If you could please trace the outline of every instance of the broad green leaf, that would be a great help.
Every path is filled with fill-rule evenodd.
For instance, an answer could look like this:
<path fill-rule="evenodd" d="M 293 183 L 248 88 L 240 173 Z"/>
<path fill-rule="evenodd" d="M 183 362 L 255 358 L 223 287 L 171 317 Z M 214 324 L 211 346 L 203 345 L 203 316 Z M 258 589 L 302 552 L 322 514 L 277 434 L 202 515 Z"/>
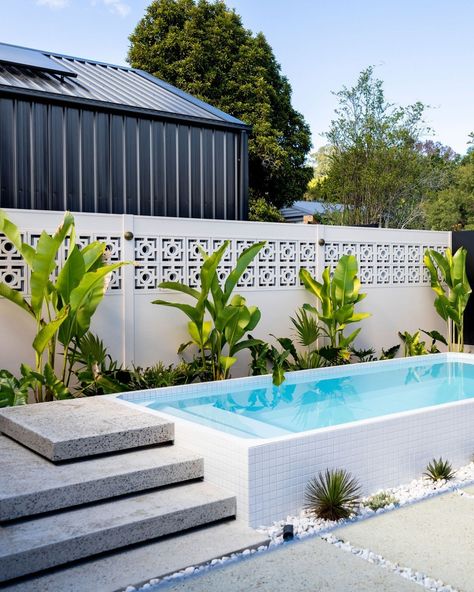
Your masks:
<path fill-rule="evenodd" d="M 51 275 L 56 266 L 56 258 L 60 244 L 43 230 L 38 241 L 34 258 L 32 264 L 32 271 L 30 280 L 31 294 L 31 306 L 37 316 L 42 313 L 43 302 L 47 293 Z"/>
<path fill-rule="evenodd" d="M 197 300 L 198 300 L 200 296 L 200 292 L 184 284 L 177 282 L 162 282 L 157 286 L 160 288 L 180 292 L 191 296 Z"/>
<path fill-rule="evenodd" d="M 32 344 L 35 351 L 40 355 L 42 355 L 44 351 L 58 331 L 60 327 L 67 317 L 69 312 L 69 307 L 65 307 L 58 315 L 55 319 L 44 325 L 42 327 L 35 337 Z"/>
<path fill-rule="evenodd" d="M 79 285 L 86 271 L 82 254 L 76 244 L 69 253 L 68 257 L 58 276 L 56 283 L 56 288 L 62 299 L 63 303 L 69 303 L 70 293 L 74 289 Z"/>
<path fill-rule="evenodd" d="M 250 246 L 242 252 L 238 259 L 235 267 L 226 279 L 224 290 L 224 304 L 228 301 L 233 291 L 241 277 L 256 256 L 266 243 L 266 241 L 261 241 Z"/>
<path fill-rule="evenodd" d="M 224 372 L 227 373 L 232 366 L 234 365 L 237 360 L 237 358 L 229 356 L 220 356 L 219 358 L 219 362 Z"/>
<path fill-rule="evenodd" d="M 83 258 L 85 269 L 87 271 L 92 271 L 100 267 L 104 266 L 103 259 L 104 254 L 106 249 L 106 244 L 101 241 L 94 241 L 81 249 L 81 253 Z"/>
<path fill-rule="evenodd" d="M 156 304 L 169 307 L 176 308 L 180 310 L 185 314 L 193 321 L 196 323 L 199 323 L 201 319 L 201 316 L 196 308 L 190 305 L 186 304 L 172 302 L 159 299 L 151 302 L 152 304 Z"/>
<path fill-rule="evenodd" d="M 34 317 L 35 314 L 29 303 L 24 299 L 19 291 L 13 289 L 4 283 L 0 281 L 0 296 L 7 299 L 21 308 Z"/>

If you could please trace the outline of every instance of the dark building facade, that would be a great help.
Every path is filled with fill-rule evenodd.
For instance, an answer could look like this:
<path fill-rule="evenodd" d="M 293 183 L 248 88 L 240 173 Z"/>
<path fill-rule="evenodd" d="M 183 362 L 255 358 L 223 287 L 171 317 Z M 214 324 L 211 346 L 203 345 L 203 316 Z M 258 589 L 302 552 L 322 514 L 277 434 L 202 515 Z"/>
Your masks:
<path fill-rule="evenodd" d="M 247 218 L 248 200 L 248 127 L 240 121 L 140 70 L 0 44 L 0 207 L 11 208 L 73 211 L 238 220 Z"/>

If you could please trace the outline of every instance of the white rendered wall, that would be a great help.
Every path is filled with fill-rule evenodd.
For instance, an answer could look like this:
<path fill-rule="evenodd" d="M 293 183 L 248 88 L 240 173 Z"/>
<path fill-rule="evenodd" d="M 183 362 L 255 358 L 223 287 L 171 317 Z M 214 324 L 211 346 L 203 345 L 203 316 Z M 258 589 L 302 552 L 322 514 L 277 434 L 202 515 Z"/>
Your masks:
<path fill-rule="evenodd" d="M 75 213 L 77 235 L 82 243 L 99 238 L 109 243 L 113 260 L 134 260 L 137 265 L 124 268 L 117 274 L 93 322 L 93 328 L 107 344 L 111 354 L 121 362 L 146 366 L 162 360 L 168 363 L 177 361 L 176 349 L 186 340 L 186 318 L 179 311 L 150 304 L 156 298 L 187 300 L 186 298 L 155 288 L 164 279 L 182 279 L 195 282 L 200 263 L 196 245 L 200 244 L 211 252 L 225 239 L 230 239 L 229 261 L 224 261 L 224 276 L 241 250 L 256 240 L 267 240 L 267 245 L 242 281 L 239 291 L 251 305 L 258 305 L 263 313 L 261 321 L 253 335 L 268 340 L 270 332 L 280 337 L 291 335 L 290 315 L 305 302 L 312 302 L 311 297 L 298 282 L 299 268 L 306 267 L 319 278 L 325 265 L 334 265 L 343 253 L 357 254 L 363 288 L 369 296 L 359 305 L 359 311 L 372 312 L 372 317 L 361 324 L 362 331 L 357 344 L 362 347 L 386 348 L 398 342 L 398 330 L 437 329 L 444 332 L 444 327 L 433 308 L 433 296 L 422 262 L 423 251 L 429 246 L 442 250 L 450 244 L 450 234 L 446 232 L 411 231 L 310 225 L 221 221 Z M 16 372 L 21 362 L 32 362 L 33 327 L 27 315 L 9 302 L 0 299 L 0 366 Z M 8 214 L 24 233 L 24 240 L 33 243 L 42 230 L 53 231 L 63 218 L 60 212 L 8 210 Z M 21 261 L 8 247 L 5 237 L 0 236 L 0 278 L 14 287 L 28 292 L 27 273 Z M 248 360 L 244 352 L 233 372 L 233 376 L 246 375 Z M 126 230 L 134 234 L 133 240 L 124 240 Z"/>

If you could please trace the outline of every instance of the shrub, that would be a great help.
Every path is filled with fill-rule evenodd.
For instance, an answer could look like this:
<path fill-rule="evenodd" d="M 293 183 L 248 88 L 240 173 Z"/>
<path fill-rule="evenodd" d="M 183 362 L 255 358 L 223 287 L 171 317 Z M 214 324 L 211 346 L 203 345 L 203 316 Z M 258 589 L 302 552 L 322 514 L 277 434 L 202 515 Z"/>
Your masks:
<path fill-rule="evenodd" d="M 338 520 L 347 518 L 351 516 L 360 501 L 360 487 L 358 481 L 348 472 L 342 469 L 331 470 L 327 469 L 324 473 L 320 473 L 307 484 L 305 495 L 306 501 L 305 506 L 306 510 L 320 518 L 330 520 Z"/>
<path fill-rule="evenodd" d="M 374 511 L 383 508 L 392 504 L 398 506 L 399 500 L 391 494 L 383 491 L 373 495 L 366 500 L 365 505 Z"/>
<path fill-rule="evenodd" d="M 250 199 L 249 206 L 249 221 L 268 222 L 285 222 L 285 219 L 278 208 L 262 197 Z"/>
<path fill-rule="evenodd" d="M 450 480 L 454 477 L 455 471 L 454 471 L 450 462 L 446 460 L 443 460 L 442 457 L 438 459 L 433 458 L 431 462 L 427 465 L 426 470 L 423 474 L 427 477 L 434 482 L 441 480 Z"/>

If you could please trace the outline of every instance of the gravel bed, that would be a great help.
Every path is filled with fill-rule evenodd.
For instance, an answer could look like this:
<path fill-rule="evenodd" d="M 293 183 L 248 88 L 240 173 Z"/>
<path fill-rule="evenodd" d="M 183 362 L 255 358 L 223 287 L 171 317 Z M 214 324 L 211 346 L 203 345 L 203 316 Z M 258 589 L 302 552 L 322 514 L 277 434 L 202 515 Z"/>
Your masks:
<path fill-rule="evenodd" d="M 323 520 L 310 515 L 305 510 L 296 516 L 290 516 L 269 526 L 258 527 L 258 531 L 268 535 L 270 541 L 268 546 L 261 546 L 257 549 L 247 549 L 242 552 L 216 559 L 204 565 L 192 566 L 159 579 L 154 579 L 140 587 L 128 586 L 124 592 L 140 592 L 145 590 L 149 592 L 160 589 L 162 585 L 174 580 L 179 580 L 211 569 L 222 564 L 239 560 L 244 557 L 257 553 L 261 553 L 270 548 L 284 543 L 282 531 L 285 524 L 293 524 L 294 538 L 301 539 L 311 536 L 320 536 L 329 543 L 354 554 L 368 561 L 398 574 L 419 584 L 432 592 L 459 592 L 448 584 L 435 580 L 427 575 L 393 563 L 367 549 L 360 549 L 336 538 L 329 532 L 343 525 L 367 518 L 424 499 L 450 491 L 458 491 L 460 495 L 472 496 L 459 490 L 463 487 L 474 483 L 474 461 L 457 469 L 452 480 L 433 482 L 425 477 L 414 480 L 407 484 L 375 492 L 370 496 L 363 498 L 355 514 L 348 520 L 333 521 Z M 369 508 L 366 504 L 371 496 L 383 492 L 395 497 L 398 503 L 393 503 L 375 511 Z"/>

